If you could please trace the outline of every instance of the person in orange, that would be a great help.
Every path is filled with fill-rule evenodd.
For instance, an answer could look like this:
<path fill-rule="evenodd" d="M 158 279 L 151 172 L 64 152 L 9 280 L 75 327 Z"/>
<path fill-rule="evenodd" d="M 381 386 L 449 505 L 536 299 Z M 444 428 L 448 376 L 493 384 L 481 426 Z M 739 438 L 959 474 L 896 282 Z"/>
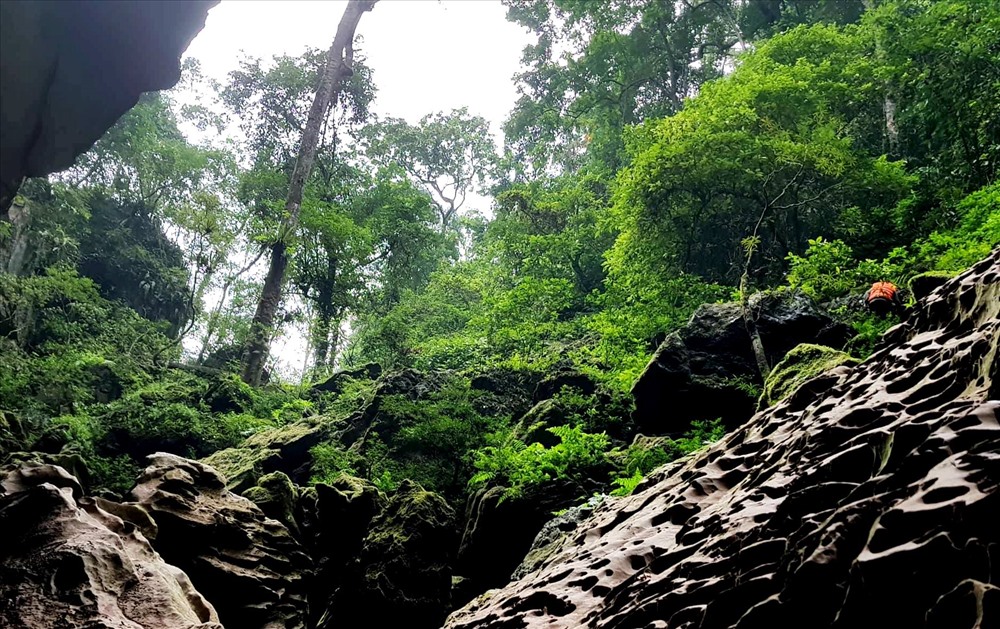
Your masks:
<path fill-rule="evenodd" d="M 898 316 L 902 316 L 904 306 L 902 300 L 899 289 L 893 283 L 885 281 L 879 281 L 874 283 L 865 295 L 865 303 L 869 310 L 880 317 L 885 317 L 890 313 Z"/>

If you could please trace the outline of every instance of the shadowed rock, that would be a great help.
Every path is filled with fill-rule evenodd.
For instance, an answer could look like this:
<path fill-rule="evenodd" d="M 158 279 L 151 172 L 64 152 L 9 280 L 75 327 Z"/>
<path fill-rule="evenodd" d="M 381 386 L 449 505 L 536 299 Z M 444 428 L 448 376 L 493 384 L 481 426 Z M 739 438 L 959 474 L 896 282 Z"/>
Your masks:
<path fill-rule="evenodd" d="M 38 177 L 66 168 L 137 102 L 142 92 L 171 88 L 180 77 L 179 58 L 196 34 L 203 28 L 208 11 L 218 0 L 115 2 L 83 0 L 35 2 L 6 0 L 0 3 L 0 196 L 0 213 L 7 209 L 23 177 Z"/>
<path fill-rule="evenodd" d="M 1000 251 L 930 294 L 906 323 L 889 330 L 876 354 L 856 368 L 840 367 L 820 377 L 824 385 L 804 387 L 703 452 L 658 470 L 628 498 L 608 500 L 536 571 L 498 591 L 488 593 L 449 617 L 446 628 L 698 627 L 702 629 L 768 627 L 950 627 L 968 629 L 999 626 L 994 552 L 1000 539 L 995 520 L 1000 508 L 1000 402 L 995 399 L 1000 319 Z"/>

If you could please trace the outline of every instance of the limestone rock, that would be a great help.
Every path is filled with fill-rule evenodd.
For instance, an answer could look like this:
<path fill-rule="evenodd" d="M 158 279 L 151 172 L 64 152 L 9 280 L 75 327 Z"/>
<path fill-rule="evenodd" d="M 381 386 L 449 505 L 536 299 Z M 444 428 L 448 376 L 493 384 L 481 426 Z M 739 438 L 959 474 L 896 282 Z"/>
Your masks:
<path fill-rule="evenodd" d="M 154 547 L 168 561 L 186 571 L 194 584 L 214 605 L 224 625 L 249 629 L 281 627 L 291 629 L 307 626 L 308 609 L 306 595 L 313 562 L 283 524 L 268 517 L 252 502 L 227 490 L 221 476 L 207 465 L 170 454 L 158 453 L 149 457 L 149 463 L 128 498 L 146 509 L 155 521 L 158 531 Z"/>
<path fill-rule="evenodd" d="M 435 629 L 441 625 L 449 608 L 454 552 L 458 540 L 455 530 L 455 513 L 440 496 L 424 490 L 417 484 L 407 480 L 403 482 L 390 499 L 384 511 L 373 520 L 361 553 L 362 580 L 354 608 L 363 615 L 360 619 L 338 618 L 338 626 L 373 627 L 407 627 L 413 629 Z"/>
<path fill-rule="evenodd" d="M 142 2 L 0 2 L 0 111 L 0 212 L 6 211 L 22 178 L 42 176 L 66 168 L 137 102 L 141 92 L 170 88 L 180 77 L 179 57 L 204 25 L 208 9 L 217 1 L 194 0 L 183 2 L 155 0 Z"/>
<path fill-rule="evenodd" d="M 829 347 L 804 342 L 792 349 L 772 370 L 765 381 L 760 403 L 760 408 L 766 408 L 788 397 L 809 381 L 826 372 L 841 366 L 855 366 L 859 361 L 846 353 Z"/>
<path fill-rule="evenodd" d="M 79 496 L 79 484 L 64 470 L 52 465 L 8 466 L 0 476 L 0 531 L 0 626 L 24 629 L 108 629 L 135 628 L 223 629 L 211 604 L 195 590 L 184 571 L 163 561 L 136 527 L 112 513 L 115 504 Z"/>
<path fill-rule="evenodd" d="M 298 534 L 298 528 L 295 517 L 295 510 L 298 494 L 298 489 L 287 475 L 281 472 L 274 472 L 260 477 L 257 485 L 243 492 L 243 497 L 250 499 L 263 511 L 265 515 L 282 523 L 293 533 Z"/>
<path fill-rule="evenodd" d="M 989 257 L 928 296 L 906 322 L 887 332 L 881 349 L 859 367 L 826 373 L 824 387 L 807 387 L 763 412 L 703 452 L 659 469 L 630 497 L 606 500 L 540 569 L 451 615 L 445 627 L 453 629 L 620 627 L 743 629 L 762 627 L 999 627 L 994 549 L 1000 544 L 996 515 L 1000 510 L 1000 402 L 995 397 L 1000 338 L 1000 247 Z"/>
<path fill-rule="evenodd" d="M 722 419 L 727 426 L 734 428 L 750 418 L 756 408 L 757 394 L 753 391 L 763 385 L 740 305 L 736 303 L 702 305 L 683 329 L 668 336 L 659 347 L 632 389 L 635 405 L 634 417 L 638 431 L 648 435 L 684 432 L 692 421 Z M 849 337 L 847 327 L 834 321 L 820 306 L 800 292 L 757 293 L 750 299 L 749 308 L 754 318 L 769 364 L 773 365 L 795 346 L 805 342 L 843 347 Z"/>

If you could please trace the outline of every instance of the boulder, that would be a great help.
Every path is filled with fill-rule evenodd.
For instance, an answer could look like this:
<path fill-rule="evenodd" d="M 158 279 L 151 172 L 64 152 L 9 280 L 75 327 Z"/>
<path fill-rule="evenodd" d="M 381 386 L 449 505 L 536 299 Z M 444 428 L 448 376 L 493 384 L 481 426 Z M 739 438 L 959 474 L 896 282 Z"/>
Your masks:
<path fill-rule="evenodd" d="M 647 435 L 683 433 L 696 420 L 704 421 L 719 418 L 730 428 L 740 425 L 753 414 L 763 382 L 740 305 L 736 303 L 702 305 L 683 328 L 667 336 L 633 386 L 632 393 L 635 400 L 634 418 L 637 430 Z M 802 342 L 816 343 L 842 348 L 850 336 L 847 326 L 834 320 L 817 304 L 801 292 L 781 291 L 770 293 L 758 293 L 751 297 L 749 305 L 768 363 L 773 366 L 791 349 Z"/>
<path fill-rule="evenodd" d="M 391 497 L 383 512 L 376 516 L 365 539 L 360 558 L 362 579 L 349 613 L 336 618 L 336 627 L 407 627 L 411 629 L 436 629 L 441 626 L 450 607 L 450 595 L 455 548 L 457 544 L 455 513 L 440 496 L 424 490 L 412 481 L 404 481 Z"/>
<path fill-rule="evenodd" d="M 545 399 L 533 406 L 518 422 L 513 431 L 513 436 L 528 444 L 537 442 L 546 447 L 550 447 L 559 443 L 559 438 L 547 430 L 552 427 L 565 425 L 567 421 L 566 410 L 554 399 Z"/>
<path fill-rule="evenodd" d="M 7 210 L 23 177 L 40 177 L 70 167 L 76 157 L 87 150 L 117 119 L 135 104 L 142 92 L 171 88 L 180 77 L 179 57 L 204 25 L 208 10 L 217 0 L 177 2 L 154 0 L 134 3 L 104 2 L 0 2 L 0 112 L 0 213 Z"/>
<path fill-rule="evenodd" d="M 149 457 L 149 463 L 128 498 L 151 514 L 158 530 L 153 546 L 166 560 L 184 570 L 198 589 L 215 606 L 223 625 L 248 629 L 280 627 L 292 629 L 306 627 L 308 618 L 307 592 L 312 571 L 312 561 L 282 523 L 268 517 L 252 502 L 227 490 L 223 478 L 210 466 L 170 454 L 158 453 Z"/>
<path fill-rule="evenodd" d="M 325 380 L 312 386 L 310 390 L 311 393 L 326 393 L 335 395 L 339 395 L 342 391 L 347 382 L 354 380 L 374 380 L 380 377 L 382 373 L 382 367 L 376 363 L 371 363 L 352 370 L 346 370 L 335 373 Z"/>
<path fill-rule="evenodd" d="M 857 365 L 859 361 L 845 352 L 819 345 L 804 343 L 792 349 L 772 370 L 765 381 L 760 403 L 761 408 L 771 406 L 793 394 L 801 387 L 814 378 L 837 367 Z"/>
<path fill-rule="evenodd" d="M 114 513 L 118 504 L 81 497 L 78 482 L 65 470 L 53 465 L 6 466 L 0 474 L 0 531 L 0 626 L 25 629 L 95 629 L 146 628 L 223 629 L 214 608 L 194 587 L 183 570 L 168 564 L 155 552 L 140 529 Z"/>
<path fill-rule="evenodd" d="M 993 397 L 1000 354 L 1000 247 L 990 257 L 926 297 L 906 321 L 885 333 L 882 348 L 859 366 L 825 373 L 823 387 L 804 387 L 697 454 L 658 469 L 632 496 L 606 500 L 534 571 L 449 616 L 447 629 L 496 629 L 514 627 L 694 627 L 705 629 L 747 629 L 759 627 L 1000 627 L 993 551 L 1000 543 L 1000 531 L 995 522 L 1000 503 L 1000 401 Z"/>
<path fill-rule="evenodd" d="M 298 489 L 287 475 L 282 472 L 273 472 L 261 477 L 258 481 L 257 485 L 246 490 L 242 493 L 243 497 L 250 499 L 262 510 L 265 515 L 282 523 L 295 535 L 299 534 L 298 526 L 295 517 Z"/>

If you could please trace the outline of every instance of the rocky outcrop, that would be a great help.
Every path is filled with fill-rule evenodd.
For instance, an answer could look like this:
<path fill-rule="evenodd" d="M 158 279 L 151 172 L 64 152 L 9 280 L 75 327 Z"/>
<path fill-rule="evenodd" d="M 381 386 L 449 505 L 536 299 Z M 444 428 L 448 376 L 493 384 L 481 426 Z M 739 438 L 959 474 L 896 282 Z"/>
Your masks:
<path fill-rule="evenodd" d="M 192 39 L 204 26 L 207 12 L 218 0 L 193 0 L 182 2 L 151 0 L 131 3 L 90 1 L 58 2 L 0 2 L 0 111 L 0 212 L 6 212 L 23 177 L 41 176 L 66 168 L 137 102 L 141 92 L 170 88 L 180 77 L 179 58 Z"/>
<path fill-rule="evenodd" d="M 843 365 L 852 366 L 858 364 L 858 360 L 846 353 L 829 347 L 804 342 L 792 349 L 771 371 L 765 381 L 760 403 L 761 408 L 773 405 L 792 394 L 809 381 L 823 373 Z"/>
<path fill-rule="evenodd" d="M 455 591 L 456 604 L 461 605 L 477 594 L 506 584 L 531 547 L 540 529 L 552 518 L 552 514 L 580 502 L 580 488 L 566 481 L 557 481 L 529 488 L 520 496 L 508 496 L 506 488 L 496 486 L 479 490 L 468 498 L 455 572 L 462 577 L 461 587 Z"/>
<path fill-rule="evenodd" d="M 142 514 L 100 499 L 83 498 L 81 486 L 65 469 L 45 464 L 26 464 L 6 467 L 0 474 L 0 531 L 0 626 L 25 629 L 107 629 L 134 628 L 223 629 L 212 606 L 194 589 L 185 572 L 166 563 L 151 547 L 145 534 L 155 534 L 155 528 L 135 526 L 128 518 L 142 521 Z"/>
<path fill-rule="evenodd" d="M 152 515 L 158 530 L 154 547 L 167 561 L 185 570 L 197 589 L 217 608 L 222 623 L 228 627 L 277 629 L 306 627 L 308 618 L 307 591 L 313 562 L 283 524 L 268 517 L 249 500 L 228 491 L 221 476 L 209 466 L 169 454 L 159 453 L 149 457 L 149 463 L 128 498 Z"/>
<path fill-rule="evenodd" d="M 966 629 L 1000 626 L 994 554 L 1000 539 L 995 520 L 1000 508 L 1000 384 L 997 380 L 1000 334 L 1000 251 L 932 293 L 906 321 L 887 333 L 879 350 L 859 367 L 838 367 L 761 414 L 703 452 L 658 470 L 628 498 L 607 500 L 543 567 L 501 590 L 489 593 L 450 617 L 447 628 L 685 627 L 743 629 L 754 627 L 924 627 Z"/>
<path fill-rule="evenodd" d="M 648 435 L 684 432 L 694 422 L 722 418 L 727 427 L 736 427 L 751 417 L 756 407 L 758 392 L 763 383 L 740 303 L 703 304 L 682 329 L 668 336 L 659 347 L 632 389 L 635 402 L 634 417 L 638 431 Z M 751 297 L 749 305 L 769 365 L 774 365 L 790 350 L 800 343 L 816 343 L 841 349 L 849 338 L 847 326 L 836 322 L 817 304 L 800 292 L 758 293 Z"/>
<path fill-rule="evenodd" d="M 363 578 L 353 606 L 355 612 L 339 618 L 336 627 L 407 627 L 413 629 L 434 629 L 441 625 L 449 607 L 454 551 L 457 544 L 455 513 L 440 496 L 425 490 L 412 481 L 404 481 L 392 496 L 384 511 L 375 518 L 365 539 L 360 558 Z"/>

